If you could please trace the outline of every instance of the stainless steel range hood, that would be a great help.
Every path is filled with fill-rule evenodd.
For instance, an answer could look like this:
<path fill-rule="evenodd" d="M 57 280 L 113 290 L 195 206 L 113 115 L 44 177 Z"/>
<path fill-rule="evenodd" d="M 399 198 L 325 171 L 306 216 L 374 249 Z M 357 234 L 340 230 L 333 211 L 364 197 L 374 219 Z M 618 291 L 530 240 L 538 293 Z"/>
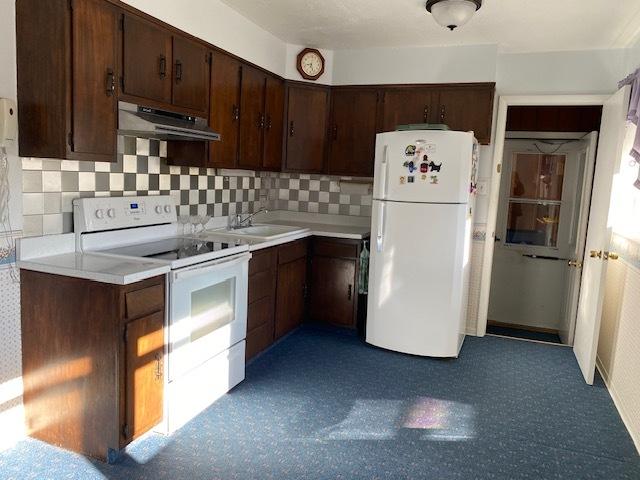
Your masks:
<path fill-rule="evenodd" d="M 207 119 L 199 117 L 190 116 L 168 111 L 151 108 L 120 101 L 119 106 L 119 126 L 118 133 L 124 135 L 165 140 L 208 141 L 220 141 L 220 135 L 209 128 Z"/>

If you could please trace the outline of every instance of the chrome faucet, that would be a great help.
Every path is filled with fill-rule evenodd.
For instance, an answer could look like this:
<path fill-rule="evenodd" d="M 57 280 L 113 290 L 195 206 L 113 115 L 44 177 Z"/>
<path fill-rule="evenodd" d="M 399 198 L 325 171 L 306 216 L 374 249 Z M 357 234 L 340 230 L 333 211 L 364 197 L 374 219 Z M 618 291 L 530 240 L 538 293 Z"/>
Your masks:
<path fill-rule="evenodd" d="M 255 212 L 251 214 L 242 213 L 234 215 L 230 215 L 228 218 L 228 229 L 237 229 L 242 228 L 246 226 L 253 226 L 253 217 L 262 212 L 267 213 L 269 211 L 265 208 L 261 208 Z M 247 215 L 247 216 L 243 218 L 243 215 Z"/>

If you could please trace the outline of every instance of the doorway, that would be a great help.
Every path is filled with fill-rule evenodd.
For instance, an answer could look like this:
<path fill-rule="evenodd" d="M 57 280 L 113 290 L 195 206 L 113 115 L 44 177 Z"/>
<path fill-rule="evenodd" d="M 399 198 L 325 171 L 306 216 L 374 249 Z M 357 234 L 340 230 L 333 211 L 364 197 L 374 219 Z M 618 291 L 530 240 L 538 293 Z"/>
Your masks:
<path fill-rule="evenodd" d="M 494 158 L 489 201 L 479 295 L 477 334 L 483 337 L 486 333 L 491 290 L 491 282 L 499 201 L 503 156 L 506 139 L 508 110 L 512 107 L 602 106 L 599 138 L 597 142 L 596 160 L 590 195 L 590 202 L 585 245 L 585 252 L 579 265 L 581 276 L 578 290 L 570 293 L 578 298 L 573 336 L 573 351 L 586 383 L 593 384 L 594 379 L 596 354 L 604 294 L 603 284 L 609 258 L 611 239 L 611 229 L 609 222 L 612 203 L 612 190 L 614 178 L 623 149 L 631 91 L 630 86 L 626 85 L 611 95 L 581 95 L 503 96 L 499 98 L 496 126 Z"/>
<path fill-rule="evenodd" d="M 581 261 L 584 251 L 596 146 L 600 119 L 598 109 L 590 127 L 597 129 L 587 133 L 512 131 L 507 132 L 504 148 L 496 227 L 487 328 L 489 334 L 568 345 L 572 345 L 581 275 Z M 580 127 L 576 120 L 587 123 L 578 116 L 559 126 L 557 121 L 545 127 L 571 131 Z M 530 108 L 520 114 L 538 115 L 540 109 Z M 575 107 L 556 107 L 556 117 L 562 117 L 565 109 Z M 593 109 L 584 107 L 585 114 L 590 114 Z"/>

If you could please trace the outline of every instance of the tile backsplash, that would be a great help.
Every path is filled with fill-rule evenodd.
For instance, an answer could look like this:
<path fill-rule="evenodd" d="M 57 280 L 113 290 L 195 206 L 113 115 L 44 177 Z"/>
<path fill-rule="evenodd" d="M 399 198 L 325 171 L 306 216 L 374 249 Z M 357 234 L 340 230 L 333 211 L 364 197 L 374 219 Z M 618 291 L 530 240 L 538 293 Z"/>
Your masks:
<path fill-rule="evenodd" d="M 73 198 L 99 196 L 172 195 L 177 206 L 179 215 L 197 215 L 225 216 L 239 212 L 252 212 L 263 206 L 271 209 L 367 216 L 371 215 L 371 196 L 367 194 L 347 194 L 340 191 L 340 178 L 318 175 L 259 172 L 245 172 L 241 175 L 220 175 L 213 169 L 171 166 L 166 163 L 166 142 L 132 137 L 118 137 L 118 161 L 113 163 L 23 158 L 23 235 L 30 236 L 71 232 L 73 228 L 72 203 Z"/>

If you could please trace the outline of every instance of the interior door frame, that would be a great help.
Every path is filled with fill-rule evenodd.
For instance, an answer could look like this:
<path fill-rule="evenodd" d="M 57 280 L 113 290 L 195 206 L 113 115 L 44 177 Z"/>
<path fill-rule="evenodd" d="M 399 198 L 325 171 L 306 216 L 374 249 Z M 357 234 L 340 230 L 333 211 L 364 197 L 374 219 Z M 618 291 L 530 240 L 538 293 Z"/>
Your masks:
<path fill-rule="evenodd" d="M 477 328 L 476 334 L 481 337 L 485 336 L 487 327 L 493 260 L 495 244 L 494 240 L 498 213 L 502 166 L 506 133 L 507 114 L 509 106 L 578 106 L 603 105 L 610 95 L 528 95 L 524 96 L 500 96 L 498 107 L 492 167 L 492 173 L 489 197 L 489 202 L 480 289 Z"/>

